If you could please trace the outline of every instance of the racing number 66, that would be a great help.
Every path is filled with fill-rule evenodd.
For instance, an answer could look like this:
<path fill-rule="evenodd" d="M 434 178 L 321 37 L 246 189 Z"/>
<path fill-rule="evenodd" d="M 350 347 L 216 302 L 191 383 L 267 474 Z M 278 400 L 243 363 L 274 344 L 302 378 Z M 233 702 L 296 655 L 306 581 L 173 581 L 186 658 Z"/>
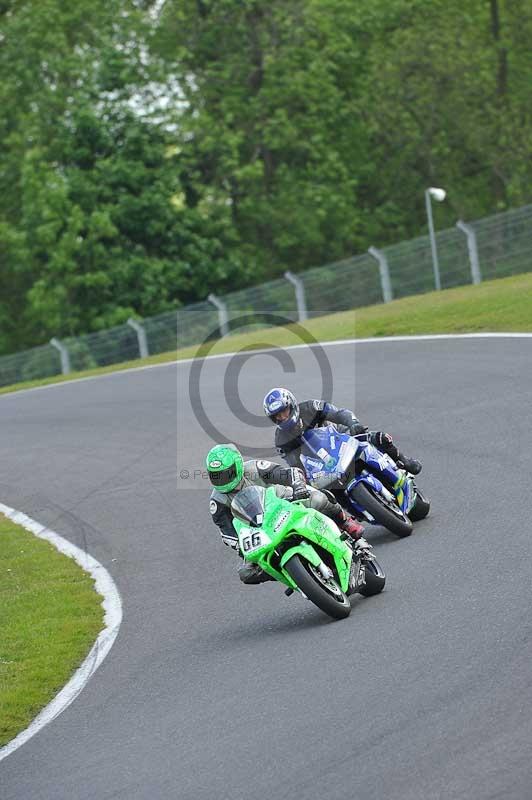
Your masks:
<path fill-rule="evenodd" d="M 245 553 L 260 546 L 261 542 L 261 537 L 259 532 L 246 536 L 242 540 L 242 547 Z"/>

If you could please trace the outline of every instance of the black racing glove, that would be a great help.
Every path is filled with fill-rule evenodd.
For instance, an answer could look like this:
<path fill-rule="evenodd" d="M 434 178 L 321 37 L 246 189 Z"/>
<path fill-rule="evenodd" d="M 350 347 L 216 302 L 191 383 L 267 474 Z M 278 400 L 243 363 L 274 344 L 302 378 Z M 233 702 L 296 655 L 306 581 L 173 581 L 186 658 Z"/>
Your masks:
<path fill-rule="evenodd" d="M 357 421 L 352 423 L 349 429 L 350 435 L 354 436 L 368 432 L 368 427 L 364 425 Z"/>
<path fill-rule="evenodd" d="M 393 444 L 393 440 L 390 434 L 385 432 L 378 431 L 373 433 L 372 438 L 372 443 L 377 447 L 388 447 Z"/>
<path fill-rule="evenodd" d="M 306 482 L 302 479 L 298 479 L 292 484 L 293 494 L 293 501 L 303 500 L 310 497 L 310 490 Z"/>

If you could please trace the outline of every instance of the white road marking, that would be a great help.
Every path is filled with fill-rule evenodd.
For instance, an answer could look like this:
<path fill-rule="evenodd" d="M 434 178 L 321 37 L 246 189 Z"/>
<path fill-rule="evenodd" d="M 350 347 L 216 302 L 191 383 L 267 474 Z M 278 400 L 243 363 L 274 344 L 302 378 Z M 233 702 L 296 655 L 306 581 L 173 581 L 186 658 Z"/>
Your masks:
<path fill-rule="evenodd" d="M 22 513 L 0 503 L 0 512 L 36 535 L 51 542 L 59 551 L 71 557 L 95 579 L 97 592 L 105 598 L 102 604 L 105 610 L 104 629 L 98 637 L 86 659 L 70 680 L 49 705 L 45 707 L 27 728 L 0 750 L 0 761 L 18 748 L 66 709 L 82 690 L 92 675 L 104 660 L 116 639 L 122 619 L 122 605 L 118 590 L 107 570 L 95 559 L 59 535 Z M 255 354 L 268 353 L 278 349 L 291 350 L 315 346 L 328 347 L 352 344 L 356 346 L 379 343 L 409 342 L 454 339 L 511 338 L 532 338 L 532 333 L 488 333 L 418 335 L 414 336 L 379 337 L 364 339 L 347 339 L 286 346 L 282 348 L 278 346 L 248 352 Z M 53 389 L 87 381 L 110 378 L 134 372 L 171 366 L 188 365 L 197 359 L 191 358 L 141 366 L 100 375 L 86 377 L 49 385 L 22 390 L 0 396 L 0 400 L 29 392 Z M 231 358 L 239 352 L 230 352 L 205 357 L 209 359 Z"/>
<path fill-rule="evenodd" d="M 118 590 L 111 576 L 103 566 L 93 557 L 45 526 L 18 511 L 0 503 L 0 512 L 10 519 L 38 537 L 46 540 L 66 556 L 72 557 L 80 566 L 94 578 L 96 591 L 103 597 L 102 605 L 105 612 L 104 619 L 104 627 L 84 661 L 65 686 L 55 697 L 35 718 L 30 725 L 0 750 L 0 762 L 12 753 L 65 710 L 76 698 L 108 654 L 117 636 L 122 618 L 122 604 Z"/>
<path fill-rule="evenodd" d="M 532 333 L 524 332 L 483 332 L 479 333 L 449 334 L 435 334 L 402 336 L 377 337 L 362 339 L 345 339 L 329 341 L 305 343 L 285 346 L 277 345 L 267 348 L 245 351 L 247 355 L 264 354 L 278 350 L 290 350 L 306 348 L 339 346 L 352 344 L 356 346 L 379 343 L 410 342 L 455 339 L 524 338 L 532 338 Z M 0 394 L 0 401 L 29 392 L 41 391 L 60 388 L 87 381 L 107 379 L 146 370 L 187 365 L 197 360 L 210 360 L 233 357 L 240 354 L 240 350 L 227 353 L 223 353 L 177 360 L 173 360 L 115 371 L 99 375 L 93 375 L 25 389 L 21 389 L 11 392 Z"/>

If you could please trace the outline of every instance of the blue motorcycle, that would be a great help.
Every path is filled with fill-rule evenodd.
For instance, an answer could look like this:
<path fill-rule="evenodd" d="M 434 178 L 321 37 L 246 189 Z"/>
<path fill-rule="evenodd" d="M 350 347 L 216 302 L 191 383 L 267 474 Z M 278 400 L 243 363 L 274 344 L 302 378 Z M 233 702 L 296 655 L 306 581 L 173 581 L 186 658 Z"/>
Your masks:
<path fill-rule="evenodd" d="M 331 492 L 346 509 L 360 520 L 383 526 L 399 537 L 406 537 L 412 533 L 412 522 L 428 516 L 430 503 L 417 488 L 411 475 L 399 467 L 391 457 L 381 452 L 369 442 L 367 436 L 354 437 L 340 432 L 332 424 L 321 428 L 309 429 L 303 434 L 301 460 L 309 483 L 317 488 Z"/>

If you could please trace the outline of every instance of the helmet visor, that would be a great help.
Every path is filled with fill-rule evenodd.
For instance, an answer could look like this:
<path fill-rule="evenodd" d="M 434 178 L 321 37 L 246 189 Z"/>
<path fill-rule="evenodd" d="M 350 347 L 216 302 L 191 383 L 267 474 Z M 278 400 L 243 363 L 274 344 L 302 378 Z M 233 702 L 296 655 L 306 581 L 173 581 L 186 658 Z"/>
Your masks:
<path fill-rule="evenodd" d="M 234 464 L 224 470 L 214 471 L 209 470 L 209 479 L 214 486 L 219 487 L 229 484 L 235 480 L 237 476 L 237 472 L 236 465 Z"/>
<path fill-rule="evenodd" d="M 271 416 L 272 421 L 277 424 L 287 421 L 292 413 L 291 408 L 287 406 Z"/>

